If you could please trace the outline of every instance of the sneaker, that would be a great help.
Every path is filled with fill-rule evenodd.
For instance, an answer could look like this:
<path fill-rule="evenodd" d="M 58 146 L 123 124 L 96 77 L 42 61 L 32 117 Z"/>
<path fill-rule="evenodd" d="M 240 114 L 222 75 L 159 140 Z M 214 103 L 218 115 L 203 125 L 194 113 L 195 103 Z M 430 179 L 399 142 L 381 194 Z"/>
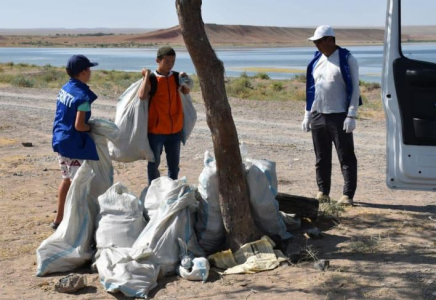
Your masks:
<path fill-rule="evenodd" d="M 323 194 L 323 192 L 318 192 L 315 198 L 317 200 L 321 203 L 328 202 L 330 202 L 330 197 L 327 195 Z"/>
<path fill-rule="evenodd" d="M 353 199 L 350 199 L 349 196 L 344 195 L 338 200 L 337 204 L 343 206 L 352 206 L 353 204 Z"/>

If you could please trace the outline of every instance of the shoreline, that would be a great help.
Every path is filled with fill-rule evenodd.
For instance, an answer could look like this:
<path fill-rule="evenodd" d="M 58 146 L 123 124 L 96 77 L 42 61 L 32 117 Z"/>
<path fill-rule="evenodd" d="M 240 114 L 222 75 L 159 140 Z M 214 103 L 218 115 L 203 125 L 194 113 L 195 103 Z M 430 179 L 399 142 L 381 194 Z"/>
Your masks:
<path fill-rule="evenodd" d="M 2 44 L 0 39 L 0 48 L 19 49 L 33 48 L 42 49 L 82 49 L 80 48 L 89 49 L 156 49 L 163 45 L 170 45 L 176 49 L 182 49 L 187 50 L 184 44 L 157 43 L 151 44 L 109 44 L 111 43 L 103 44 L 81 44 L 76 46 L 58 44 L 54 45 L 48 44 L 22 44 L 18 45 L 12 44 Z M 305 42 L 306 43 L 274 44 L 269 43 L 261 44 L 212 44 L 213 49 L 221 50 L 228 49 L 243 49 L 245 48 L 250 49 L 289 48 L 300 48 L 313 47 L 313 44 Z M 355 47 L 384 46 L 383 42 L 376 41 L 358 42 L 355 43 L 347 41 L 341 42 L 339 39 L 338 44 L 342 46 Z M 425 44 L 432 44 L 436 43 L 436 40 L 417 40 L 415 41 L 402 41 L 402 45 Z"/>

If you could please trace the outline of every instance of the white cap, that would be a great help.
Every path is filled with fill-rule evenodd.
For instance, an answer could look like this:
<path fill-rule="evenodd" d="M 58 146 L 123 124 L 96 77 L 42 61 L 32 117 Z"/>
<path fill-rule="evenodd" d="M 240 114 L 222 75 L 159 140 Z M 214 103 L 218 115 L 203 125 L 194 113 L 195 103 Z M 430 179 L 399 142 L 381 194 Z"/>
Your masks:
<path fill-rule="evenodd" d="M 324 37 L 331 36 L 331 37 L 335 37 L 335 33 L 332 27 L 328 25 L 322 25 L 318 27 L 317 28 L 315 31 L 313 36 L 307 39 L 313 41 L 318 40 Z"/>

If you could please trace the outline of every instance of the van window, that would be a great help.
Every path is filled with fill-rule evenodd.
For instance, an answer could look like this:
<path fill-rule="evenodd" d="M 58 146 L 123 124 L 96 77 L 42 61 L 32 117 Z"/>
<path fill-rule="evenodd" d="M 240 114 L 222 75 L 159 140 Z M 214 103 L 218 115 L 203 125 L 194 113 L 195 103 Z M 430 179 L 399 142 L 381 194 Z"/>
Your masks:
<path fill-rule="evenodd" d="M 402 38 L 401 49 L 404 56 L 411 59 L 436 63 L 436 20 L 434 16 L 436 11 L 436 1 L 408 0 L 401 0 L 401 28 Z"/>

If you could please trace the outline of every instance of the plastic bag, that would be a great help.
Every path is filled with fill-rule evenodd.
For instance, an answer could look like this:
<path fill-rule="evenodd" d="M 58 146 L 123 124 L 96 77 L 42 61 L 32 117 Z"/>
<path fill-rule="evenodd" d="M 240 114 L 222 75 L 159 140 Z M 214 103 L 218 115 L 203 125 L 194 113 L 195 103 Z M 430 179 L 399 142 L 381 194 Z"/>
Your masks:
<path fill-rule="evenodd" d="M 120 183 L 116 183 L 111 187 L 102 195 L 98 199 L 100 207 L 100 212 L 97 218 L 97 225 L 96 238 L 97 248 L 120 247 L 131 247 L 134 243 L 139 235 L 147 223 L 143 220 L 142 213 L 139 208 L 138 198 L 132 194 L 129 193 L 127 188 Z"/>
<path fill-rule="evenodd" d="M 264 160 L 247 159 L 247 179 L 250 196 L 251 209 L 255 224 L 263 233 L 271 236 L 278 235 L 283 239 L 288 239 L 293 237 L 288 231 L 279 211 L 279 206 L 276 199 L 278 183 L 276 173 L 275 162 Z"/>
<path fill-rule="evenodd" d="M 180 238 L 187 244 L 188 250 L 196 256 L 204 256 L 204 253 L 199 246 L 193 229 L 194 221 L 194 215 L 197 208 L 197 202 L 194 195 L 194 191 L 192 187 L 186 184 L 186 179 L 173 180 L 167 177 L 160 177 L 152 182 L 149 188 L 145 201 L 147 203 L 149 197 L 154 197 L 161 201 L 158 209 L 138 238 L 132 247 L 138 250 L 138 255 L 133 258 L 141 262 L 144 260 L 160 266 L 162 275 L 167 276 L 174 274 L 179 263 L 179 254 L 178 239 Z"/>
<path fill-rule="evenodd" d="M 89 124 L 92 126 L 91 136 L 95 143 L 99 157 L 99 161 L 86 160 L 78 170 L 72 182 L 66 198 L 63 221 L 54 233 L 40 244 L 37 250 L 37 276 L 41 276 L 55 272 L 62 272 L 74 270 L 89 261 L 94 253 L 91 244 L 93 243 L 94 223 L 99 210 L 97 199 L 99 195 L 103 194 L 113 183 L 113 169 L 107 146 L 107 138 L 112 138 L 117 135 L 118 129 L 114 123 L 103 120 L 95 120 Z"/>
<path fill-rule="evenodd" d="M 198 212 L 198 219 L 195 224 L 195 228 L 198 241 L 203 250 L 208 254 L 214 253 L 220 249 L 225 240 L 225 230 L 222 218 L 219 201 L 219 195 L 218 180 L 215 160 L 207 150 L 204 156 L 204 168 L 199 177 L 199 181 L 198 190 L 201 197 L 199 200 L 200 204 Z"/>
<path fill-rule="evenodd" d="M 154 155 L 148 140 L 148 100 L 141 100 L 138 96 L 138 91 L 143 79 L 141 79 L 131 85 L 120 97 L 117 104 L 117 108 L 115 122 L 119 129 L 119 134 L 117 139 L 108 144 L 111 157 L 114 160 L 122 162 L 131 162 L 145 159 L 154 163 Z"/>

